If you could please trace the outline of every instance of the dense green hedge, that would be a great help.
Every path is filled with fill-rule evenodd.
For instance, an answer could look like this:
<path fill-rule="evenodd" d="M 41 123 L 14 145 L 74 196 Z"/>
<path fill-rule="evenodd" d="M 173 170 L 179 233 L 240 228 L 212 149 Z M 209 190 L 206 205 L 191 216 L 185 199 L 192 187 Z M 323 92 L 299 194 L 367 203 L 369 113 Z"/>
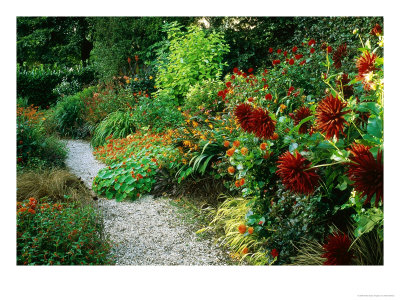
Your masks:
<path fill-rule="evenodd" d="M 23 66 L 17 65 L 17 97 L 27 98 L 28 104 L 32 104 L 36 106 L 40 106 L 43 108 L 56 102 L 58 95 L 53 90 L 62 82 L 69 82 L 74 81 L 78 82 L 81 87 L 90 83 L 95 79 L 95 73 L 91 67 L 87 67 L 77 66 L 73 68 L 60 67 L 56 66 L 51 67 L 42 65 L 31 69 L 28 69 L 25 65 Z"/>

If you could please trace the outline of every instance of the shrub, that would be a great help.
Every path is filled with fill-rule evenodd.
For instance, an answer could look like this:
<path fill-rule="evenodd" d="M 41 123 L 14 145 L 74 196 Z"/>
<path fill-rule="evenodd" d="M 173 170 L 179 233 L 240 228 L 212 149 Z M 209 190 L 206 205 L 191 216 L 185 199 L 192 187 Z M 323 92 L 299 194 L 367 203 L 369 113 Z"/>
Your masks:
<path fill-rule="evenodd" d="M 66 152 L 65 145 L 53 136 L 47 136 L 43 127 L 43 113 L 35 107 L 32 106 L 28 107 L 17 107 L 17 168 L 29 168 L 58 166 L 62 166 L 64 163 L 64 159 L 66 156 Z"/>
<path fill-rule="evenodd" d="M 222 75 L 222 69 L 224 65 L 223 59 L 223 55 L 229 51 L 229 47 L 225 44 L 222 33 L 218 33 L 214 32 L 209 34 L 195 26 L 188 27 L 188 33 L 183 33 L 177 23 L 175 22 L 163 26 L 168 33 L 168 38 L 170 42 L 169 48 L 170 52 L 167 63 L 160 66 L 156 80 L 156 86 L 160 89 L 168 91 L 175 101 L 181 104 L 183 103 L 183 98 L 188 91 L 190 86 L 194 84 L 199 80 L 217 78 Z"/>
<path fill-rule="evenodd" d="M 110 136 L 114 138 L 124 138 L 130 134 L 135 132 L 134 120 L 132 116 L 132 112 L 130 111 L 122 112 L 124 111 L 117 111 L 109 114 L 96 128 L 94 132 L 92 137 L 91 142 L 92 147 L 96 147 L 101 146 L 106 142 L 106 138 Z"/>
<path fill-rule="evenodd" d="M 17 202 L 17 265 L 100 265 L 113 263 L 108 259 L 108 255 L 110 248 L 110 244 L 104 238 L 103 228 L 99 214 L 93 207 L 89 206 L 77 207 L 72 203 L 49 203 L 44 199 L 37 200 L 32 197 L 21 202 Z"/>
<path fill-rule="evenodd" d="M 224 106 L 224 104 L 220 97 L 218 96 L 218 92 L 224 88 L 224 83 L 220 81 L 211 79 L 200 81 L 190 87 L 185 100 L 184 110 L 188 110 L 193 113 L 200 110 L 209 110 L 212 112 L 221 112 Z"/>
<path fill-rule="evenodd" d="M 25 97 L 28 99 L 28 103 L 44 108 L 56 102 L 58 95 L 55 91 L 57 91 L 56 87 L 63 82 L 71 83 L 75 81 L 80 89 L 94 80 L 94 71 L 89 67 L 77 66 L 73 68 L 60 67 L 56 66 L 44 66 L 36 67 L 30 70 L 25 65 L 23 66 L 17 65 L 17 97 Z"/>
<path fill-rule="evenodd" d="M 178 127 L 182 124 L 183 120 L 182 116 L 180 112 L 174 104 L 173 99 L 169 94 L 161 93 L 154 98 L 141 97 L 138 104 L 134 107 L 133 112 L 133 118 L 135 123 L 138 128 L 148 127 L 152 129 L 152 131 L 159 133 L 164 132 L 169 129 Z"/>

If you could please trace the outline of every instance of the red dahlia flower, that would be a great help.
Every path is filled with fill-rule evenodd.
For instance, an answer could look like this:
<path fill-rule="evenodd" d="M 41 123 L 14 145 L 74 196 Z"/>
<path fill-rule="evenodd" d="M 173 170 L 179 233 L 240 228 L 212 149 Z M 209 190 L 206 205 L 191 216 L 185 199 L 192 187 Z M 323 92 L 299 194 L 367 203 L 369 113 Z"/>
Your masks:
<path fill-rule="evenodd" d="M 378 36 L 382 34 L 382 27 L 378 24 L 377 23 L 371 31 L 370 34 L 376 36 Z"/>
<path fill-rule="evenodd" d="M 265 95 L 265 99 L 268 100 L 272 100 L 272 96 L 269 92 L 269 94 Z"/>
<path fill-rule="evenodd" d="M 288 151 L 281 155 L 278 160 L 278 169 L 276 173 L 281 179 L 286 188 L 296 193 L 301 194 L 312 194 L 318 184 L 319 176 L 314 169 L 310 169 L 311 163 L 305 158 L 296 150 L 295 155 L 293 155 Z"/>
<path fill-rule="evenodd" d="M 285 57 L 287 56 L 288 52 L 289 51 L 284 51 L 284 53 L 283 53 Z"/>
<path fill-rule="evenodd" d="M 272 64 L 275 66 L 276 65 L 280 64 L 281 61 L 279 60 L 273 60 Z"/>
<path fill-rule="evenodd" d="M 310 51 L 311 55 L 312 54 L 315 52 L 315 48 L 311 48 Z"/>
<path fill-rule="evenodd" d="M 298 125 L 302 120 L 312 115 L 310 110 L 308 107 L 304 107 L 304 106 L 298 109 L 292 114 L 290 115 L 291 117 L 294 121 L 294 125 Z M 300 134 L 305 134 L 311 126 L 311 122 L 309 121 L 307 121 L 300 126 L 299 131 Z"/>
<path fill-rule="evenodd" d="M 370 203 L 373 195 L 376 195 L 375 206 L 377 207 L 380 200 L 383 202 L 383 167 L 382 152 L 378 149 L 377 159 L 375 159 L 367 146 L 362 145 L 352 144 L 350 151 L 351 153 L 348 174 L 350 180 L 354 181 L 354 187 L 356 191 L 361 193 L 361 198 L 367 196 L 364 205 Z"/>
<path fill-rule="evenodd" d="M 330 46 L 327 47 L 327 52 L 330 53 L 332 52 L 332 47 Z"/>
<path fill-rule="evenodd" d="M 298 60 L 302 58 L 304 56 L 302 54 L 298 54 L 294 56 L 296 57 L 295 58 Z"/>
<path fill-rule="evenodd" d="M 287 62 L 289 62 L 289 65 L 293 65 L 294 63 L 294 59 L 291 59 Z"/>
<path fill-rule="evenodd" d="M 323 99 L 318 105 L 316 112 L 317 119 L 316 120 L 317 126 L 319 130 L 326 134 L 326 139 L 330 139 L 334 136 L 339 137 L 339 131 L 343 133 L 344 123 L 348 124 L 345 120 L 343 116 L 351 111 L 349 110 L 342 112 L 342 109 L 347 105 L 340 100 L 339 100 L 337 96 L 334 98 L 331 93 L 330 95 Z"/>
<path fill-rule="evenodd" d="M 260 108 L 253 110 L 251 114 L 250 113 L 249 121 L 251 130 L 257 137 L 261 138 L 268 139 L 272 137 L 274 133 L 275 127 L 276 122 L 272 120 L 270 116 L 268 111 L 261 108 Z"/>
<path fill-rule="evenodd" d="M 280 49 L 278 49 L 277 52 L 279 54 L 283 51 Z"/>
<path fill-rule="evenodd" d="M 315 45 L 316 41 L 313 39 L 311 39 L 308 43 L 309 46 Z"/>
<path fill-rule="evenodd" d="M 277 257 L 279 254 L 278 250 L 274 248 L 273 250 L 272 248 L 271 254 L 273 258 Z"/>
<path fill-rule="evenodd" d="M 334 64 L 335 68 L 339 69 L 342 65 L 341 61 L 343 57 L 347 55 L 347 45 L 346 44 L 340 45 L 333 55 Z"/>
<path fill-rule="evenodd" d="M 326 238 L 326 242 L 323 246 L 324 252 L 320 257 L 328 259 L 324 263 L 324 265 L 350 265 L 354 256 L 353 251 L 349 249 L 352 243 L 349 237 L 345 234 L 338 233 L 334 233 Z"/>
<path fill-rule="evenodd" d="M 254 69 L 253 68 L 249 68 L 248 71 L 248 73 L 252 73 Z"/>
<path fill-rule="evenodd" d="M 237 67 L 236 66 L 233 70 L 234 73 L 238 73 L 238 71 L 239 71 Z"/>
<path fill-rule="evenodd" d="M 252 125 L 250 122 L 250 117 L 252 113 L 253 109 L 249 104 L 241 104 L 237 106 L 236 107 L 235 112 L 235 116 L 236 116 L 239 122 L 241 127 L 246 131 L 251 132 L 252 130 Z"/>
<path fill-rule="evenodd" d="M 295 53 L 298 49 L 297 45 L 296 47 L 295 45 L 292 49 L 292 52 Z"/>
<path fill-rule="evenodd" d="M 226 82 L 226 87 L 229 87 L 227 88 L 231 87 L 231 82 Z"/>
<path fill-rule="evenodd" d="M 375 67 L 375 62 L 377 58 L 377 55 L 373 53 L 371 54 L 367 51 L 365 51 L 363 56 L 362 56 L 358 59 L 356 63 L 356 67 L 358 68 L 358 75 L 356 79 L 363 82 L 365 91 L 366 90 L 370 90 L 370 85 L 366 78 L 366 75 L 371 72 L 378 70 L 379 69 Z"/>
<path fill-rule="evenodd" d="M 269 48 L 269 53 L 273 53 L 273 48 Z"/>
<path fill-rule="evenodd" d="M 299 65 L 304 65 L 306 62 L 306 60 L 304 60 L 300 62 Z"/>

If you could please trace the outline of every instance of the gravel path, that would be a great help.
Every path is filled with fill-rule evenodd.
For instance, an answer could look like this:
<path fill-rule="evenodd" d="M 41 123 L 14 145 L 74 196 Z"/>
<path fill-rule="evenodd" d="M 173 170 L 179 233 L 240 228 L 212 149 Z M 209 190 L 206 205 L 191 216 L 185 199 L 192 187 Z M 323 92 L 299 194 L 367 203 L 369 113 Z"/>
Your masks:
<path fill-rule="evenodd" d="M 105 230 L 114 244 L 111 253 L 115 256 L 117 265 L 227 265 L 227 255 L 210 241 L 204 238 L 199 239 L 191 228 L 183 224 L 175 207 L 170 204 L 170 199 L 164 198 L 155 198 L 151 196 L 144 196 L 137 200 L 120 202 L 99 198 L 98 204 L 104 215 Z M 71 171 L 83 180 L 90 189 L 93 179 L 104 165 L 95 160 L 88 142 L 79 140 L 67 140 L 66 144 L 69 151 L 66 164 Z"/>

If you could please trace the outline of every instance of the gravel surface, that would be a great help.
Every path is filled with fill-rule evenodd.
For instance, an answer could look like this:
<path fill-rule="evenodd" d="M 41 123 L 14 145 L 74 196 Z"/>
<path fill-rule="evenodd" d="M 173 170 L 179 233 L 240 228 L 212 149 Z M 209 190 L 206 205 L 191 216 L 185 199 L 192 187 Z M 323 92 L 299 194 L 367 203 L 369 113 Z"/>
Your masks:
<path fill-rule="evenodd" d="M 97 201 L 99 207 L 103 213 L 106 234 L 110 237 L 114 245 L 111 251 L 118 265 L 229 265 L 227 254 L 221 249 L 214 245 L 211 240 L 197 237 L 192 228 L 183 223 L 176 208 L 170 204 L 171 199 L 163 198 L 158 198 L 148 195 L 134 201 L 127 201 L 119 202 L 102 198 Z M 89 142 L 78 140 L 65 141 L 69 150 L 66 165 L 72 172 L 82 179 L 87 186 L 91 188 L 92 181 L 99 170 L 106 166 L 97 161 L 92 154 Z"/>

